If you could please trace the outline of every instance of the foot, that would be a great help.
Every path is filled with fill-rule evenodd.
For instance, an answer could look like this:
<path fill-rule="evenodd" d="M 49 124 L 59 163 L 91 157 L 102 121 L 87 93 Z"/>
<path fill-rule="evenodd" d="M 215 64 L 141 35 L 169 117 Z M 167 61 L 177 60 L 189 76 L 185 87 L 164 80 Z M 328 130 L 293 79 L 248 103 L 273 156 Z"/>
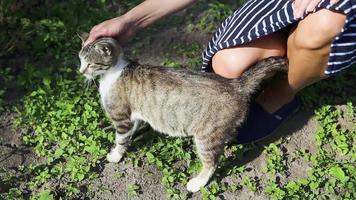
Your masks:
<path fill-rule="evenodd" d="M 120 151 L 118 151 L 117 147 L 113 149 L 112 149 L 110 153 L 107 154 L 107 158 L 106 156 L 108 162 L 117 163 L 123 158 L 124 153 L 123 153 Z"/>
<path fill-rule="evenodd" d="M 272 113 L 269 112 L 258 103 L 257 102 L 253 102 L 250 108 L 249 114 L 244 124 L 238 130 L 237 142 L 240 144 L 251 143 L 266 137 L 272 134 L 286 119 L 299 110 L 300 104 L 299 100 L 296 96 L 293 100 L 279 108 L 278 110 Z"/>
<path fill-rule="evenodd" d="M 207 184 L 207 180 L 197 177 L 193 178 L 187 183 L 187 190 L 190 192 L 194 192 L 192 193 L 199 191 L 201 187 L 203 187 Z"/>

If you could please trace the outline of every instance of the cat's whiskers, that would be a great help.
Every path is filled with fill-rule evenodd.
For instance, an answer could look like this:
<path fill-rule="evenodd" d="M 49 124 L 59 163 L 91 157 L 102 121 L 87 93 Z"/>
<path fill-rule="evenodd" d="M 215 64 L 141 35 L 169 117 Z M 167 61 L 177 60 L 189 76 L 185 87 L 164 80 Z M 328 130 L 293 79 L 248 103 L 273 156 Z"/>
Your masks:
<path fill-rule="evenodd" d="M 86 90 L 90 90 L 89 89 L 93 83 L 95 85 L 96 89 L 100 89 L 99 88 L 94 78 L 87 78 L 86 80 L 85 78 L 85 83 L 86 87 L 85 85 Z"/>
<path fill-rule="evenodd" d="M 85 79 L 85 86 L 86 84 L 85 89 L 88 90 L 89 90 L 89 89 L 91 85 L 91 81 L 93 80 L 89 79 Z"/>
<path fill-rule="evenodd" d="M 97 89 L 99 90 L 99 88 L 94 78 L 93 81 L 93 82 Z"/>

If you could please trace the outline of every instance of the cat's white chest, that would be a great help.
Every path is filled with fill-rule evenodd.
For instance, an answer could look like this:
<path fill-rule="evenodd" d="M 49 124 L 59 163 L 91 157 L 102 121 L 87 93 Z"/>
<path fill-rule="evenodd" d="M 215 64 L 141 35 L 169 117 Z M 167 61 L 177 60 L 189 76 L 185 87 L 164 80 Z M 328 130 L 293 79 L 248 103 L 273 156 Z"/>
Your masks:
<path fill-rule="evenodd" d="M 116 65 L 107 71 L 105 73 L 101 78 L 100 81 L 99 92 L 101 97 L 101 101 L 105 109 L 105 105 L 106 99 L 109 96 L 112 89 L 115 85 L 115 83 L 119 78 L 123 70 L 129 63 L 122 57 L 120 57 Z"/>
<path fill-rule="evenodd" d="M 101 98 L 101 100 L 104 106 L 105 106 L 104 104 L 105 100 L 109 95 L 112 88 L 115 84 L 115 83 L 118 79 L 121 73 L 121 70 L 116 69 L 114 70 L 110 70 L 104 74 L 100 81 L 99 91 Z"/>

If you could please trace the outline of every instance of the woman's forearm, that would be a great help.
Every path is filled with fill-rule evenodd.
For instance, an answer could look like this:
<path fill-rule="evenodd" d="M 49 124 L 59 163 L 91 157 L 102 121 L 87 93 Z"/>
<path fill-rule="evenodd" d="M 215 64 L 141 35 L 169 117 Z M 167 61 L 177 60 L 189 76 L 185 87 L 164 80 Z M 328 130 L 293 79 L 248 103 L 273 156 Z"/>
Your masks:
<path fill-rule="evenodd" d="M 130 21 L 132 25 L 139 29 L 146 27 L 158 20 L 170 14 L 172 14 L 187 7 L 192 4 L 196 0 L 146 0 L 132 9 L 124 15 L 126 19 Z"/>
<path fill-rule="evenodd" d="M 86 45 L 93 42 L 98 38 L 103 37 L 112 37 L 116 39 L 120 42 L 124 42 L 132 35 L 138 30 L 148 26 L 163 17 L 178 11 L 188 6 L 196 0 L 146 0 L 129 11 L 125 14 L 121 16 L 111 19 L 105 21 L 101 23 L 94 26 L 90 31 L 89 36 L 82 45 Z"/>

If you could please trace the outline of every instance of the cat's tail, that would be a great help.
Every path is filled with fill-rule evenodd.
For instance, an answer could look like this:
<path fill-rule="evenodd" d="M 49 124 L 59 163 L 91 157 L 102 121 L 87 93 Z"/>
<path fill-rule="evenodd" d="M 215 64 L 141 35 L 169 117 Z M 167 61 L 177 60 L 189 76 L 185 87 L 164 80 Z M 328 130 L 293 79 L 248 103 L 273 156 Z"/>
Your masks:
<path fill-rule="evenodd" d="M 288 71 L 288 61 L 286 58 L 280 57 L 271 57 L 260 61 L 246 71 L 237 79 L 235 79 L 235 81 L 240 91 L 249 96 L 253 94 L 257 91 L 261 84 L 263 80 L 265 80 L 273 76 L 278 72 L 282 72 L 287 73 Z"/>

